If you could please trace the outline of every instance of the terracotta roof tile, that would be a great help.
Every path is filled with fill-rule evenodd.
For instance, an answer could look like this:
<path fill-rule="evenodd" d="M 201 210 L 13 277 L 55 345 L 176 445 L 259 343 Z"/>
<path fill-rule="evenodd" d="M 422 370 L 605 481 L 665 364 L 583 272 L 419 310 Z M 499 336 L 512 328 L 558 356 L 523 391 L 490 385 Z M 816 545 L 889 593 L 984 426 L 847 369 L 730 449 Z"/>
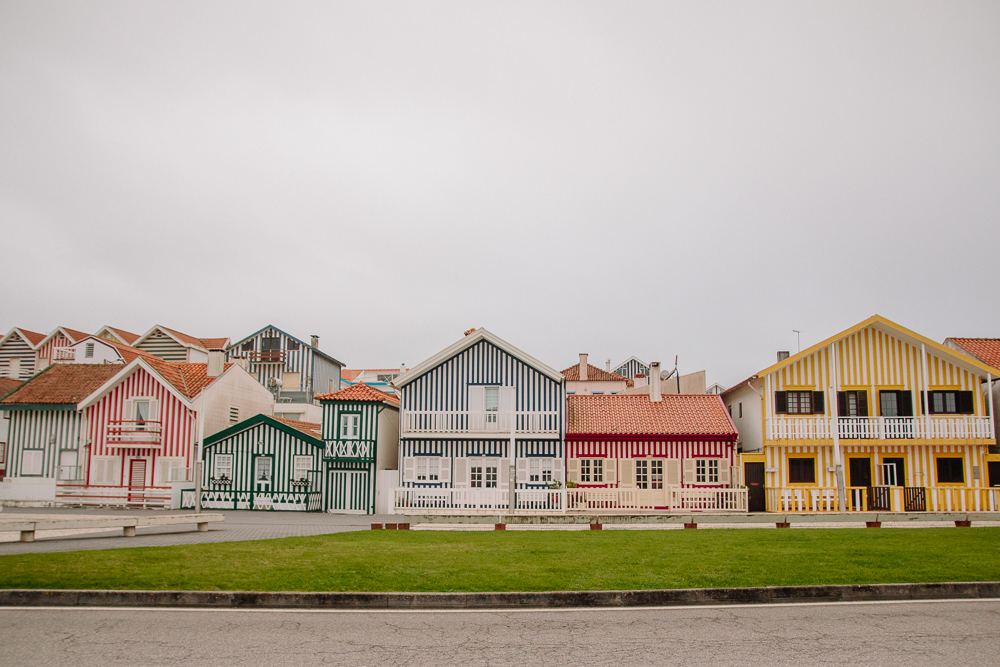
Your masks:
<path fill-rule="evenodd" d="M 127 345 L 133 345 L 142 336 L 118 328 L 110 326 L 106 328 L 113 332 L 113 333 Z"/>
<path fill-rule="evenodd" d="M 651 402 L 646 394 L 634 395 L 618 394 L 614 395 L 573 395 L 568 397 L 568 434 L 645 435 L 671 435 L 716 436 L 735 439 L 738 434 L 719 395 L 664 395 L 659 403 Z"/>
<path fill-rule="evenodd" d="M 956 343 L 966 350 L 973 356 L 992 367 L 1000 369 L 1000 338 L 950 338 Z"/>
<path fill-rule="evenodd" d="M 605 382 L 624 381 L 630 387 L 634 384 L 633 381 L 621 375 L 601 369 L 590 364 L 587 364 L 588 372 L 588 381 L 598 381 Z M 562 371 L 567 381 L 579 381 L 579 364 L 576 364 Z"/>
<path fill-rule="evenodd" d="M 37 347 L 46 337 L 47 335 L 20 328 L 16 329 L 33 347 Z"/>
<path fill-rule="evenodd" d="M 1 398 L 15 389 L 21 386 L 23 382 L 16 379 L 4 377 L 0 377 L 0 398 Z"/>
<path fill-rule="evenodd" d="M 321 424 L 296 420 L 284 419 L 286 418 L 271 417 L 275 420 L 279 422 L 315 438 L 322 439 L 322 428 Z"/>
<path fill-rule="evenodd" d="M 205 349 L 202 340 L 193 336 L 165 327 L 159 325 L 159 329 L 172 335 L 184 344 L 191 345 L 200 348 Z"/>
<path fill-rule="evenodd" d="M 121 365 L 113 364 L 60 364 L 51 366 L 27 382 L 19 389 L 0 401 L 1 405 L 23 405 L 46 404 L 58 405 L 77 404 L 123 369 Z"/>
<path fill-rule="evenodd" d="M 353 382 L 358 376 L 364 372 L 364 369 L 354 369 L 350 370 L 346 369 L 342 369 L 341 373 L 342 379 L 349 382 Z"/>
<path fill-rule="evenodd" d="M 363 401 L 386 402 L 396 406 L 400 404 L 398 397 L 375 388 L 368 385 L 363 382 L 359 383 L 332 393 L 316 396 L 317 400 Z"/>
<path fill-rule="evenodd" d="M 203 338 L 199 339 L 206 349 L 225 349 L 229 343 L 229 338 Z"/>
<path fill-rule="evenodd" d="M 137 357 L 142 357 L 146 359 L 158 359 L 155 355 L 143 350 L 105 339 L 97 339 L 104 343 L 110 345 L 116 349 L 122 357 L 126 364 L 130 363 Z"/>
<path fill-rule="evenodd" d="M 62 329 L 69 337 L 74 343 L 78 342 L 90 336 L 89 334 L 75 330 L 70 329 L 66 327 L 61 327 Z"/>

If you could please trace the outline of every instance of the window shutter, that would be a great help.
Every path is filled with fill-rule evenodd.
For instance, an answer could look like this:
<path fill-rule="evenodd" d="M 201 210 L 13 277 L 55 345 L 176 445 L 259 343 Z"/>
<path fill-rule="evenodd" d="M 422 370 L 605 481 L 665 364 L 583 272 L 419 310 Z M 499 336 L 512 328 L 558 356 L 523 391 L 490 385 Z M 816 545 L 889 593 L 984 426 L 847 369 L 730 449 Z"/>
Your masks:
<path fill-rule="evenodd" d="M 960 414 L 972 414 L 975 412 L 974 403 L 974 394 L 970 391 L 961 391 L 956 392 L 957 396 L 956 404 Z"/>
<path fill-rule="evenodd" d="M 451 459 L 448 457 L 441 457 L 439 463 L 438 480 L 443 483 L 451 483 Z"/>
<path fill-rule="evenodd" d="M 403 477 L 404 482 L 415 482 L 415 459 L 412 457 L 404 458 Z"/>
<path fill-rule="evenodd" d="M 932 402 L 926 392 L 922 390 L 920 393 L 920 410 L 922 411 L 926 408 L 926 414 L 934 414 Z"/>
<path fill-rule="evenodd" d="M 666 462 L 666 484 L 669 486 L 680 486 L 682 478 L 681 473 L 681 461 L 678 459 L 668 459 Z"/>
<path fill-rule="evenodd" d="M 171 465 L 170 461 L 161 458 L 158 463 L 160 485 L 166 485 L 170 480 L 169 474 Z"/>
<path fill-rule="evenodd" d="M 134 419 L 135 414 L 132 400 L 130 399 L 123 402 L 123 413 L 121 419 L 126 421 L 130 421 Z"/>
<path fill-rule="evenodd" d="M 567 481 L 570 482 L 579 483 L 580 479 L 579 469 L 580 471 L 580 461 L 576 458 L 569 458 L 567 461 Z"/>
<path fill-rule="evenodd" d="M 842 417 L 848 415 L 848 407 L 847 392 L 843 391 L 837 392 L 838 408 L 838 416 Z"/>
<path fill-rule="evenodd" d="M 858 410 L 859 416 L 864 417 L 869 416 L 868 399 L 868 394 L 867 390 L 857 391 Z"/>
<path fill-rule="evenodd" d="M 744 485 L 743 475 L 743 471 L 740 466 L 736 465 L 731 467 L 731 486 L 735 486 L 733 487 Z"/>
<path fill-rule="evenodd" d="M 634 461 L 630 459 L 620 459 L 620 471 L 619 486 L 622 488 L 633 488 L 635 484 L 634 477 Z"/>
<path fill-rule="evenodd" d="M 914 416 L 913 405 L 913 395 L 911 391 L 903 391 L 899 393 L 899 416 Z"/>
<path fill-rule="evenodd" d="M 452 486 L 456 488 L 467 488 L 469 481 L 469 476 L 468 469 L 469 467 L 467 458 L 454 458 L 454 475 L 452 483 Z"/>
<path fill-rule="evenodd" d="M 149 421 L 159 421 L 159 402 L 155 399 L 151 399 L 149 405 Z"/>
<path fill-rule="evenodd" d="M 564 476 L 563 459 L 559 458 L 555 458 L 553 461 L 553 480 L 564 481 Z"/>
<path fill-rule="evenodd" d="M 780 414 L 787 413 L 787 391 L 775 391 L 775 412 Z"/>
<path fill-rule="evenodd" d="M 498 472 L 499 482 L 499 488 L 509 488 L 509 469 L 510 465 L 508 459 L 500 459 L 498 465 L 500 469 Z"/>
<path fill-rule="evenodd" d="M 516 461 L 517 470 L 516 475 L 517 483 L 522 484 L 528 483 L 528 459 L 521 458 Z"/>
<path fill-rule="evenodd" d="M 720 458 L 719 463 L 719 483 L 724 485 L 729 486 L 731 481 L 730 474 L 730 468 L 729 461 Z"/>
<path fill-rule="evenodd" d="M 617 459 L 607 458 L 603 460 L 603 469 L 604 483 L 611 485 L 617 484 Z"/>
<path fill-rule="evenodd" d="M 483 412 L 485 407 L 484 402 L 484 387 L 480 385 L 473 385 L 468 387 L 468 410 L 471 412 Z"/>
<path fill-rule="evenodd" d="M 825 391 L 815 391 L 813 394 L 813 414 L 825 414 Z"/>
<path fill-rule="evenodd" d="M 508 412 L 513 411 L 514 407 L 513 395 L 514 387 L 505 386 L 500 388 L 499 395 L 499 410 L 502 412 Z"/>
<path fill-rule="evenodd" d="M 683 482 L 686 484 L 690 484 L 695 483 L 696 477 L 696 467 L 695 460 L 691 458 L 683 459 Z"/>

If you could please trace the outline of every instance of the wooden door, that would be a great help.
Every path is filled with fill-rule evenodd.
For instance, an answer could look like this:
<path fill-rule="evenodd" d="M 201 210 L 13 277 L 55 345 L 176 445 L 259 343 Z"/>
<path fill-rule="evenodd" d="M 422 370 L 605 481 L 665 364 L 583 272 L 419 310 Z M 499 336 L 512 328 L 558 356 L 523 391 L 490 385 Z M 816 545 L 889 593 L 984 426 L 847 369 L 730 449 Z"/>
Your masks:
<path fill-rule="evenodd" d="M 762 512 L 766 511 L 765 474 L 765 464 L 762 462 L 746 462 L 744 466 L 745 479 L 748 491 L 748 512 Z"/>
<path fill-rule="evenodd" d="M 130 460 L 129 491 L 128 498 L 130 503 L 143 501 L 145 496 L 146 464 L 146 459 L 134 459 Z"/>
<path fill-rule="evenodd" d="M 634 461 L 635 467 L 635 484 L 638 491 L 638 502 L 642 508 L 661 508 L 666 506 L 665 473 L 665 459 L 638 459 Z"/>
<path fill-rule="evenodd" d="M 326 494 L 325 508 L 330 512 L 339 513 L 362 514 L 369 513 L 369 504 L 370 494 L 369 475 L 367 471 L 330 471 Z"/>
<path fill-rule="evenodd" d="M 848 486 L 853 487 L 868 487 L 872 486 L 871 466 L 871 459 L 867 457 L 851 457 L 849 460 L 849 479 Z"/>

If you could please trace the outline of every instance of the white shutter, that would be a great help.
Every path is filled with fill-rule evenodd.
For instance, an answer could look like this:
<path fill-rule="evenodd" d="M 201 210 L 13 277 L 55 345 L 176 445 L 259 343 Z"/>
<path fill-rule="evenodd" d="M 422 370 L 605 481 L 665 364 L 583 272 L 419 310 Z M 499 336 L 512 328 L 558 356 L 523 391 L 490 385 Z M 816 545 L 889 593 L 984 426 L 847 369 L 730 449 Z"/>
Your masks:
<path fill-rule="evenodd" d="M 21 475 L 40 475 L 42 471 L 43 450 L 23 450 L 22 455 Z"/>
<path fill-rule="evenodd" d="M 123 413 L 121 419 L 125 421 L 129 421 L 133 420 L 135 415 L 134 411 L 133 402 L 130 398 L 123 403 Z"/>
<path fill-rule="evenodd" d="M 403 463 L 403 482 L 415 482 L 415 459 L 412 457 L 405 457 Z"/>
<path fill-rule="evenodd" d="M 624 488 L 633 488 L 635 484 L 634 477 L 634 461 L 631 459 L 622 459 L 619 461 L 620 469 L 619 487 Z"/>
<path fill-rule="evenodd" d="M 732 471 L 731 478 L 731 486 L 739 486 L 743 485 L 742 472 L 743 472 L 740 466 L 732 466 L 731 471 Z"/>
<path fill-rule="evenodd" d="M 509 470 L 510 464 L 508 459 L 500 459 L 498 466 L 500 468 L 499 473 L 499 488 L 509 488 Z"/>
<path fill-rule="evenodd" d="M 160 458 L 158 462 L 159 482 L 160 486 L 166 485 L 166 483 L 170 481 L 169 473 L 170 475 L 171 460 Z"/>
<path fill-rule="evenodd" d="M 719 459 L 719 483 L 728 486 L 730 483 L 730 471 L 729 462 L 724 459 Z"/>
<path fill-rule="evenodd" d="M 604 483 L 613 485 L 617 483 L 617 459 L 609 458 L 603 460 L 603 469 Z"/>
<path fill-rule="evenodd" d="M 484 387 L 480 385 L 470 385 L 468 388 L 468 411 L 473 412 L 480 413 L 484 411 L 485 405 L 485 396 Z"/>
<path fill-rule="evenodd" d="M 520 484 L 528 484 L 528 459 L 524 458 L 521 458 L 516 460 L 516 481 Z"/>
<path fill-rule="evenodd" d="M 681 461 L 678 459 L 668 459 L 666 462 L 666 484 L 669 486 L 681 486 Z"/>
<path fill-rule="evenodd" d="M 579 483 L 580 477 L 580 461 L 576 458 L 569 458 L 567 461 L 567 480 L 575 483 Z"/>
<path fill-rule="evenodd" d="M 454 458 L 454 476 L 452 484 L 454 488 L 466 488 L 469 483 L 469 462 L 467 458 Z"/>
<path fill-rule="evenodd" d="M 555 458 L 553 461 L 553 480 L 557 480 L 561 482 L 564 480 L 564 476 L 563 459 L 559 458 Z"/>
<path fill-rule="evenodd" d="M 683 460 L 683 482 L 686 484 L 690 484 L 695 483 L 696 477 L 696 467 L 695 460 L 691 458 Z"/>
<path fill-rule="evenodd" d="M 441 457 L 439 463 L 438 480 L 443 483 L 451 483 L 451 458 L 447 457 Z"/>
<path fill-rule="evenodd" d="M 514 410 L 513 399 L 513 395 L 514 387 L 505 386 L 500 388 L 499 395 L 499 410 L 502 412 L 510 412 Z"/>
<path fill-rule="evenodd" d="M 155 399 L 150 399 L 149 404 L 149 415 L 148 419 L 151 421 L 159 421 L 159 412 L 158 414 L 159 406 L 159 402 Z"/>

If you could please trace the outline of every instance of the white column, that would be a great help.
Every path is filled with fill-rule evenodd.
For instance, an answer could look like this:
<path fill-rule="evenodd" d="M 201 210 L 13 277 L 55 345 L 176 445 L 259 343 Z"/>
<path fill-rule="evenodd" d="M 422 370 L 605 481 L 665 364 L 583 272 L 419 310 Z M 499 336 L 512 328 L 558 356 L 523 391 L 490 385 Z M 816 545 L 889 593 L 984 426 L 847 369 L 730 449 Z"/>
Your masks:
<path fill-rule="evenodd" d="M 927 360 L 925 344 L 921 343 L 921 372 L 922 398 L 921 403 L 922 415 L 922 419 L 924 426 L 924 438 L 930 438 L 929 419 L 929 412 L 928 408 L 929 402 L 929 394 L 927 372 Z"/>
<path fill-rule="evenodd" d="M 988 373 L 988 380 L 987 387 L 988 385 L 987 398 L 988 412 L 990 423 L 990 432 L 996 434 L 993 400 L 993 382 L 991 373 Z"/>
<path fill-rule="evenodd" d="M 830 345 L 831 362 L 833 367 L 833 381 L 830 404 L 831 404 L 832 428 L 835 473 L 838 496 L 839 509 L 843 513 L 847 508 L 846 487 L 842 452 L 839 435 L 839 361 L 837 352 L 836 341 Z"/>

